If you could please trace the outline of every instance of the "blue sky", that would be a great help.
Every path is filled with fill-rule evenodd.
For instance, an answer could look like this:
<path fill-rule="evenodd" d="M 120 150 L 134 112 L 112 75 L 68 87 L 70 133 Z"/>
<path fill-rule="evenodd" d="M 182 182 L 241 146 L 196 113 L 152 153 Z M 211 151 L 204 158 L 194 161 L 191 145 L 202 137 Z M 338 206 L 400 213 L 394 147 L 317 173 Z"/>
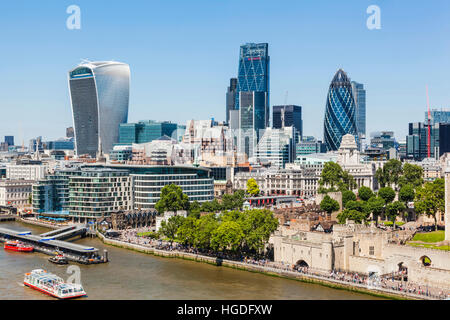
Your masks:
<path fill-rule="evenodd" d="M 423 121 L 426 104 L 426 85 L 429 85 L 431 107 L 450 107 L 450 0 L 415 1 L 393 0 L 318 0 L 276 1 L 208 0 L 176 1 L 172 0 L 148 1 L 53 0 L 27 1 L 16 0 L 0 2 L 0 22 L 2 74 L 0 78 L 0 136 L 15 134 L 17 145 L 41 134 L 46 140 L 65 136 L 65 128 L 72 125 L 67 79 L 67 72 L 85 58 L 92 60 L 114 60 L 129 63 L 131 70 L 129 121 L 149 119 L 174 121 L 183 124 L 189 119 L 225 119 L 225 94 L 230 78 L 237 75 L 239 46 L 247 42 L 268 42 L 271 59 L 270 80 L 271 105 L 287 103 L 303 106 L 304 134 L 322 137 L 325 102 L 329 84 L 338 68 L 343 68 L 353 80 L 364 83 L 367 91 L 367 131 L 394 130 L 398 139 L 405 139 L 408 122 Z M 67 7 L 73 3 L 81 8 L 81 30 L 66 29 Z M 370 30 L 366 27 L 367 7 L 374 4 L 381 8 L 381 30 Z"/>

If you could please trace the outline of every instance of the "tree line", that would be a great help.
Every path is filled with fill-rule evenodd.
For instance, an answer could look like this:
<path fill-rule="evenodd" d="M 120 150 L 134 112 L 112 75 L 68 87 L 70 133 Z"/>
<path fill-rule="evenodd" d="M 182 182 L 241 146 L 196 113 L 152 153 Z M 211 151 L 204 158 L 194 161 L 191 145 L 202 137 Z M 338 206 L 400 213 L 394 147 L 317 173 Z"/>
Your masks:
<path fill-rule="evenodd" d="M 358 189 L 357 196 L 353 191 L 356 187 L 353 177 L 336 163 L 330 162 L 325 164 L 319 183 L 319 192 L 324 193 L 341 191 L 343 210 L 337 217 L 339 223 L 344 223 L 348 219 L 360 223 L 368 221 L 371 217 L 375 222 L 383 212 L 393 223 L 395 229 L 395 222 L 398 216 L 408 214 L 408 203 L 414 202 L 414 209 L 417 214 L 424 214 L 433 218 L 437 230 L 437 214 L 445 210 L 445 192 L 444 179 L 439 178 L 431 182 L 423 182 L 423 169 L 419 166 L 407 163 L 403 164 L 398 160 L 392 158 L 383 167 L 377 170 L 375 176 L 381 187 L 376 194 L 369 188 L 364 186 Z M 330 214 L 340 209 L 339 203 L 326 194 L 320 205 L 321 209 Z"/>
<path fill-rule="evenodd" d="M 268 241 L 270 236 L 278 227 L 278 220 L 274 217 L 272 212 L 266 209 L 253 209 L 244 211 L 236 210 L 227 211 L 219 214 L 210 213 L 199 217 L 192 214 L 186 217 L 180 216 L 173 216 L 166 221 L 162 221 L 159 233 L 169 239 L 170 242 L 176 241 L 187 246 L 203 250 L 212 250 L 215 252 L 227 252 L 243 254 L 260 254 L 263 250 L 265 245 Z"/>

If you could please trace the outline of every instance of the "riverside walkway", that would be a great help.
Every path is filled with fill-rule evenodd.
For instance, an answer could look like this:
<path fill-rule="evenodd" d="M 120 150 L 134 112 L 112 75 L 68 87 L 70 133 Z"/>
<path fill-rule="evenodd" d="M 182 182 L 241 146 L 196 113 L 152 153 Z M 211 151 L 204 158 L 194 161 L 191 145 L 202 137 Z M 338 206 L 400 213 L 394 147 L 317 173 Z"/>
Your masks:
<path fill-rule="evenodd" d="M 365 275 L 354 273 L 334 271 L 330 272 L 305 267 L 296 269 L 291 265 L 265 260 L 256 260 L 244 258 L 240 260 L 231 259 L 228 257 L 223 257 L 212 253 L 200 252 L 192 248 L 186 248 L 179 245 L 171 246 L 169 243 L 158 240 L 152 240 L 138 237 L 136 231 L 127 230 L 123 234 L 120 240 L 101 235 L 102 238 L 107 239 L 106 243 L 116 244 L 128 248 L 135 250 L 168 256 L 178 256 L 195 260 L 201 260 L 213 262 L 220 262 L 220 264 L 247 270 L 252 270 L 264 273 L 272 273 L 291 278 L 301 278 L 308 279 L 318 282 L 324 282 L 346 287 L 351 287 L 365 291 L 369 291 L 374 293 L 391 295 L 423 300 L 442 300 L 450 298 L 450 291 L 411 283 L 406 284 L 393 279 L 378 277 L 369 277 Z"/>

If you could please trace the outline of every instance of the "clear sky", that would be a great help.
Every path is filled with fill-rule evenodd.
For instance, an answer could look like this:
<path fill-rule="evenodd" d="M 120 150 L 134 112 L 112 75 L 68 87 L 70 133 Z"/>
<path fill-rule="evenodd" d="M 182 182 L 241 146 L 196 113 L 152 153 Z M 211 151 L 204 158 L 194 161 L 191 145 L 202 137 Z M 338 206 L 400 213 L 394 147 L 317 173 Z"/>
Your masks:
<path fill-rule="evenodd" d="M 450 107 L 450 0 L 415 1 L 397 0 L 298 0 L 294 1 L 236 0 L 147 0 L 143 1 L 59 0 L 0 1 L 1 68 L 0 87 L 0 140 L 5 135 L 15 135 L 17 145 L 41 134 L 45 140 L 63 137 L 72 120 L 66 72 L 85 58 L 92 60 L 114 60 L 129 63 L 131 70 L 129 122 L 148 119 L 167 120 L 184 124 L 189 119 L 225 119 L 225 94 L 230 78 L 237 75 L 239 46 L 247 42 L 268 42 L 271 61 L 270 77 L 271 105 L 289 103 L 303 106 L 304 134 L 322 138 L 325 104 L 328 87 L 336 70 L 342 67 L 352 79 L 365 85 L 367 92 L 367 131 L 394 130 L 398 140 L 405 138 L 408 122 L 423 121 L 426 108 L 426 85 L 429 86 L 431 107 Z M 66 27 L 67 7 L 74 4 L 81 8 L 81 30 L 70 30 Z M 381 30 L 369 30 L 366 25 L 368 5 L 378 5 L 381 10 Z"/>

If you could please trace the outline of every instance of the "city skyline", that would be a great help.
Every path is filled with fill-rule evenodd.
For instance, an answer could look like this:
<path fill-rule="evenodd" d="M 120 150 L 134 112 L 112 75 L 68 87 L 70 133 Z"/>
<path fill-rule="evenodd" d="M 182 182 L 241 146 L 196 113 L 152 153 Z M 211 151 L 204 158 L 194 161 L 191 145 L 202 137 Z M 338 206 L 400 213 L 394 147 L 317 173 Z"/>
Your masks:
<path fill-rule="evenodd" d="M 244 28 L 251 23 L 245 20 L 253 16 L 244 10 L 254 3 L 243 4 L 242 11 L 236 12 L 239 3 L 214 4 L 198 1 L 191 4 L 192 8 L 181 2 L 169 16 L 164 4 L 154 4 L 160 17 L 155 12 L 146 10 L 150 5 L 142 3 L 127 8 L 113 3 L 105 11 L 100 3 L 93 4 L 79 0 L 82 15 L 81 30 L 67 30 L 65 26 L 67 3 L 57 7 L 46 4 L 30 4 L 23 8 L 18 4 L 4 4 L 5 12 L 10 13 L 0 23 L 3 30 L 15 28 L 4 36 L 11 50 L 1 53 L 3 60 L 9 62 L 5 69 L 7 76 L 0 84 L 3 89 L 4 119 L 18 119 L 14 121 L 2 121 L 0 136 L 14 135 L 16 145 L 28 144 L 29 139 L 38 136 L 54 139 L 64 136 L 64 130 L 72 124 L 65 72 L 83 58 L 122 61 L 130 65 L 132 72 L 130 93 L 129 122 L 147 119 L 162 121 L 169 120 L 182 124 L 191 118 L 225 120 L 225 90 L 231 78 L 237 75 L 238 47 L 248 42 L 269 43 L 271 60 L 270 105 L 295 104 L 303 106 L 304 134 L 323 138 L 322 127 L 326 94 L 331 76 L 340 67 L 350 74 L 351 79 L 363 83 L 367 93 L 367 135 L 374 131 L 393 130 L 398 140 L 405 140 L 409 122 L 421 121 L 426 107 L 425 85 L 430 87 L 430 104 L 432 108 L 448 107 L 450 99 L 449 81 L 446 77 L 449 45 L 439 40 L 449 31 L 448 2 L 438 1 L 431 6 L 426 4 L 405 5 L 380 2 L 382 17 L 382 30 L 368 30 L 365 24 L 368 16 L 365 11 L 370 1 L 351 1 L 347 4 L 328 4 L 324 9 L 320 5 L 290 2 L 288 11 L 266 2 L 255 10 L 269 23 L 253 29 Z M 41 78 L 38 84 L 26 75 L 39 72 Z M 120 29 L 114 24 L 114 20 L 123 17 L 126 24 Z M 337 36 L 342 30 L 351 33 L 345 39 Z M 287 30 L 295 30 L 296 37 L 283 35 Z M 347 50 L 327 52 L 336 46 Z M 217 37 L 207 41 L 200 41 L 216 33 Z M 419 26 L 414 21 L 430 21 Z M 210 51 L 206 54 L 198 54 L 206 48 Z M 142 42 L 144 33 L 149 38 Z M 201 7 L 205 12 L 195 12 Z M 28 95 L 20 94 L 25 89 Z M 180 94 L 171 94 L 175 90 Z"/>

